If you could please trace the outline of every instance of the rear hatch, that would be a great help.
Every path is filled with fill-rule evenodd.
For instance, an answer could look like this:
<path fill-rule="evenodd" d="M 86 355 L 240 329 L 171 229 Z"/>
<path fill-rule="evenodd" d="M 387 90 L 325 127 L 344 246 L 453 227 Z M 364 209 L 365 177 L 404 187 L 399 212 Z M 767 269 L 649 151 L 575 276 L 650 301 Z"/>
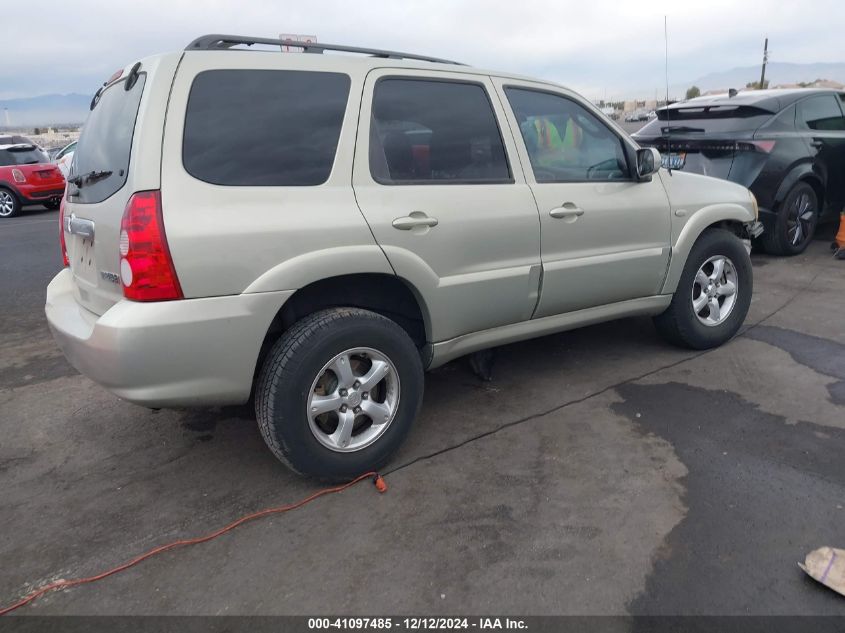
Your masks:
<path fill-rule="evenodd" d="M 68 177 L 67 198 L 63 219 L 68 260 L 73 274 L 77 301 L 93 313 L 102 314 L 123 297 L 119 276 L 119 237 L 121 221 L 126 204 L 133 192 L 130 166 L 136 125 L 141 101 L 148 79 L 146 72 L 124 73 L 122 77 L 112 81 L 95 99 L 95 105 L 85 123 L 73 157 Z"/>
<path fill-rule="evenodd" d="M 753 133 L 774 114 L 766 109 L 748 105 L 708 105 L 694 106 L 685 107 L 677 105 L 657 110 L 657 117 L 632 136 L 640 145 L 655 147 L 661 152 L 663 167 L 696 173 L 731 180 L 732 168 L 736 158 L 746 152 L 765 154 L 764 148 L 756 146 Z"/>
<path fill-rule="evenodd" d="M 53 164 L 45 163 L 33 164 L 18 165 L 16 168 L 21 171 L 25 178 L 26 184 L 44 188 L 56 189 L 60 189 L 64 187 L 64 178 L 57 166 Z"/>

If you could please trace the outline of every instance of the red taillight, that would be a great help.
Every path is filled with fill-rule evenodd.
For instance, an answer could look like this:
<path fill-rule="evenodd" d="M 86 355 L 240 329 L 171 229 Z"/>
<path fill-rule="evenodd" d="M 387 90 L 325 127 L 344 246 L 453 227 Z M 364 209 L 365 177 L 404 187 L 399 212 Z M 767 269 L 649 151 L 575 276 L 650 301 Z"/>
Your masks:
<path fill-rule="evenodd" d="M 771 153 L 775 146 L 776 141 L 772 140 L 754 140 L 749 143 L 757 149 L 765 153 Z"/>
<path fill-rule="evenodd" d="M 61 253 L 64 267 L 69 267 L 69 262 L 65 238 L 65 228 L 64 223 L 65 211 L 65 194 L 63 194 L 60 204 L 59 212 L 60 228 L 60 239 Z"/>
<path fill-rule="evenodd" d="M 137 301 L 157 301 L 181 299 L 183 295 L 172 261 L 166 239 L 163 222 L 160 192 L 156 190 L 139 192 L 133 194 L 128 202 L 121 221 L 120 242 L 120 276 L 125 298 Z"/>
<path fill-rule="evenodd" d="M 26 182 L 25 176 L 21 170 L 14 168 L 16 169 L 12 169 L 12 175 L 14 180 L 18 183 L 22 183 Z"/>

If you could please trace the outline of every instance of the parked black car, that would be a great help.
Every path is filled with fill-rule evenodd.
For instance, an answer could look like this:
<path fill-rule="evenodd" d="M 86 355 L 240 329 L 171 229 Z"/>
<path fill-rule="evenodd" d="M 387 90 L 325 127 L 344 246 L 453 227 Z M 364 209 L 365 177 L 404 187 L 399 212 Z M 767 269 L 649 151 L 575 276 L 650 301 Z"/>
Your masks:
<path fill-rule="evenodd" d="M 845 205 L 845 92 L 817 89 L 772 89 L 737 93 L 733 95 L 705 96 L 670 105 L 657 111 L 658 116 L 633 135 L 639 144 L 657 148 L 663 155 L 663 166 L 726 179 L 747 186 L 757 198 L 765 231 L 760 240 L 766 251 L 775 254 L 797 254 L 804 250 L 812 238 L 818 222 L 837 217 Z"/>

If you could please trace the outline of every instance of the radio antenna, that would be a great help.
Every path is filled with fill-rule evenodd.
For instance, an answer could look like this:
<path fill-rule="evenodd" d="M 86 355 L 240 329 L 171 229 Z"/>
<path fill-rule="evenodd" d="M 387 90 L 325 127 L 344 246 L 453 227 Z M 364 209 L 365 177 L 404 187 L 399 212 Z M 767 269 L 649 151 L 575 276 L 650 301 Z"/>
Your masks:
<path fill-rule="evenodd" d="M 668 52 L 668 35 L 667 16 L 664 14 L 664 32 L 665 54 L 665 81 L 666 95 L 665 100 L 666 122 L 666 130 L 667 170 L 671 176 L 672 171 L 671 166 L 672 161 L 671 154 L 671 147 L 670 142 L 671 130 L 669 104 L 669 80 L 668 65 L 669 61 Z"/>

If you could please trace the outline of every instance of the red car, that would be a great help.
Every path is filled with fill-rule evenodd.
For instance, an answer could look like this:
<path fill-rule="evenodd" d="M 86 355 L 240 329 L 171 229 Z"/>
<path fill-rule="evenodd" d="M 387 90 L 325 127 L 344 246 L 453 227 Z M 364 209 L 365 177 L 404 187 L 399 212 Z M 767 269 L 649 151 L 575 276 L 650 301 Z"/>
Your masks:
<path fill-rule="evenodd" d="M 35 145 L 27 143 L 14 143 L 12 144 L 0 144 L 0 218 L 7 218 L 17 215 L 23 206 L 42 204 L 50 209 L 58 209 L 65 188 L 65 179 L 56 165 L 49 163 L 49 159 L 45 153 Z"/>

